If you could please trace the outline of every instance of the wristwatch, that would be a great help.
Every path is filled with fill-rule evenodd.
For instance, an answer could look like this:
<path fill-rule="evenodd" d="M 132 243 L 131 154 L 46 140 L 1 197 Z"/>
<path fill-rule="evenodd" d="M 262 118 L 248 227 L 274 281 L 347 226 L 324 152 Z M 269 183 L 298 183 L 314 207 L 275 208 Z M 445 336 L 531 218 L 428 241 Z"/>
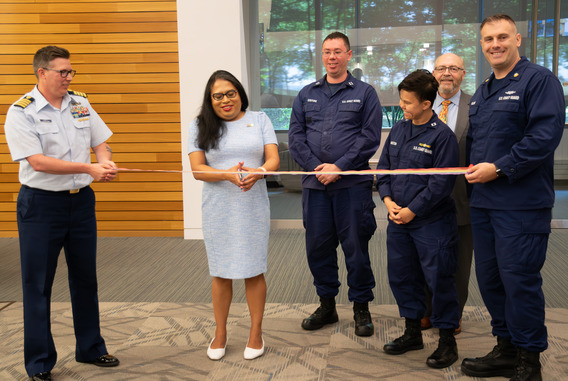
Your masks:
<path fill-rule="evenodd" d="M 498 178 L 505 177 L 506 175 L 500 168 L 496 167 L 496 173 L 498 177 Z"/>

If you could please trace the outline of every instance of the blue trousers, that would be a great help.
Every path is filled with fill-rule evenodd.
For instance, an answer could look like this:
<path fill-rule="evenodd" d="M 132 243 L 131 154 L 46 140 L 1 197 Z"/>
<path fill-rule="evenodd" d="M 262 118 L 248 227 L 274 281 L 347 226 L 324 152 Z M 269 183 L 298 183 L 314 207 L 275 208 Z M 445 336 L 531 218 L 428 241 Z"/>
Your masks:
<path fill-rule="evenodd" d="M 540 272 L 545 261 L 551 220 L 551 209 L 516 211 L 482 209 L 471 207 L 471 215 L 477 279 L 484 302 L 492 318 L 491 322 L 493 335 L 508 339 L 516 346 L 532 351 L 543 352 L 547 347 L 547 330 L 545 324 L 545 302 L 542 290 L 542 278 Z"/>
<path fill-rule="evenodd" d="M 387 250 L 389 283 L 396 300 L 402 317 L 413 319 L 421 319 L 424 315 L 426 309 L 425 300 L 425 284 L 432 292 L 432 307 L 431 322 L 435 328 L 454 329 L 459 326 L 460 310 L 456 288 L 454 274 L 457 268 L 457 224 L 455 214 L 448 214 L 440 219 L 422 226 L 411 227 L 390 222 L 387 228 Z"/>
<path fill-rule="evenodd" d="M 76 340 L 76 361 L 91 361 L 98 357 L 107 353 L 105 343 L 100 333 L 96 270 L 96 254 L 97 234 L 94 191 L 89 187 L 84 187 L 77 195 L 66 192 L 51 192 L 21 186 L 17 202 L 17 216 L 19 235 L 23 289 L 24 319 L 24 354 L 26 372 L 30 375 L 52 370 L 57 360 L 57 355 L 51 331 L 50 314 L 51 293 L 60 251 L 64 248 L 68 270 L 68 277 L 73 315 L 73 321 Z"/>
<path fill-rule="evenodd" d="M 304 188 L 302 193 L 303 211 L 303 221 L 306 232 L 306 241 L 307 259 L 319 297 L 334 297 L 338 294 L 340 285 L 338 276 L 337 247 L 340 242 L 344 253 L 347 271 L 348 295 L 349 300 L 353 302 L 365 302 L 372 301 L 374 297 L 372 290 L 375 286 L 375 282 L 369 258 L 368 243 L 376 228 L 376 221 L 373 212 L 375 205 L 372 199 L 372 182 L 365 182 L 346 188 L 331 191 L 310 189 Z"/>

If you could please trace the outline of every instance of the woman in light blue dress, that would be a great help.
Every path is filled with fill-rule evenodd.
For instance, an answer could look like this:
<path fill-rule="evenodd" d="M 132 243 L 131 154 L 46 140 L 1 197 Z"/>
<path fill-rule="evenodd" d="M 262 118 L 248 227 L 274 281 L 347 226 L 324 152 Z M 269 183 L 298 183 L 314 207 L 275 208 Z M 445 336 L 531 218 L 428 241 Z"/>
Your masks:
<path fill-rule="evenodd" d="M 208 358 L 219 361 L 224 355 L 227 342 L 226 325 L 232 298 L 232 279 L 244 279 L 247 301 L 251 317 L 251 328 L 244 354 L 244 359 L 253 359 L 264 354 L 264 342 L 262 336 L 262 321 L 266 296 L 266 285 L 264 274 L 267 268 L 267 256 L 270 221 L 269 201 L 264 176 L 259 174 L 246 174 L 247 171 L 256 172 L 276 171 L 280 168 L 276 137 L 271 123 L 265 113 L 248 111 L 248 98 L 241 83 L 231 73 L 221 70 L 214 72 L 207 83 L 201 110 L 197 118 L 190 126 L 189 143 L 189 159 L 193 171 L 203 171 L 208 173 L 194 173 L 194 178 L 203 181 L 202 206 L 202 225 L 212 283 L 212 299 L 216 326 L 215 335 L 207 351 Z"/>

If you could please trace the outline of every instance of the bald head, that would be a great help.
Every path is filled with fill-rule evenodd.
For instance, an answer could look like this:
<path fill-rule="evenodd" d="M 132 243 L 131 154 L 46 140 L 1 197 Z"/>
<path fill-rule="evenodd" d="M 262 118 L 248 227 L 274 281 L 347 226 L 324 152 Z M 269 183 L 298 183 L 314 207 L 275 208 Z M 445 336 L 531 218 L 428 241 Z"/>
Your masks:
<path fill-rule="evenodd" d="M 437 67 L 441 65 L 448 66 L 443 62 L 451 62 L 452 64 L 461 68 L 464 68 L 464 63 L 463 59 L 459 56 L 453 53 L 445 53 L 437 58 L 435 62 L 435 67 Z"/>
<path fill-rule="evenodd" d="M 465 74 L 464 63 L 463 59 L 458 55 L 451 53 L 447 53 L 438 57 L 435 62 L 434 75 L 439 84 L 438 93 L 445 99 L 449 99 L 460 90 L 461 83 Z"/>

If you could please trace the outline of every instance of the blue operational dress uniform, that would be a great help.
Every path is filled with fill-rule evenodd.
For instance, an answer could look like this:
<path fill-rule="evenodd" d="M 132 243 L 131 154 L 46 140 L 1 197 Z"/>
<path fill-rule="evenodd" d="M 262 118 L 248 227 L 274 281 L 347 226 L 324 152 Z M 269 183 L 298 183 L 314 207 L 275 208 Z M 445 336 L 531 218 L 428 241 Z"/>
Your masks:
<path fill-rule="evenodd" d="M 373 212 L 375 205 L 372 199 L 372 175 L 359 175 L 343 176 L 337 181 L 324 187 L 314 175 L 304 175 L 302 179 L 303 220 L 306 231 L 306 245 L 308 262 L 319 297 L 332 298 L 338 294 L 340 283 L 338 278 L 337 247 L 340 241 L 345 257 L 347 270 L 348 296 L 350 301 L 364 303 L 373 300 L 374 278 L 369 259 L 368 243 L 376 228 L 376 222 Z M 289 145 L 292 158 L 307 171 L 312 171 L 322 163 L 336 164 L 341 170 L 361 170 L 370 169 L 368 162 L 379 147 L 382 122 L 382 109 L 376 92 L 372 86 L 358 80 L 349 74 L 333 95 L 326 81 L 326 77 L 303 88 L 294 101 L 289 130 Z"/>
<path fill-rule="evenodd" d="M 470 102 L 470 128 L 468 134 L 468 149 L 471 163 L 476 164 L 483 162 L 493 163 L 506 175 L 489 182 L 473 184 L 470 203 L 477 278 L 481 293 L 492 319 L 492 334 L 511 341 L 516 346 L 534 352 L 543 352 L 547 347 L 547 331 L 545 325 L 545 305 L 540 272 L 545 260 L 554 198 L 554 183 L 553 179 L 554 151 L 560 142 L 565 122 L 565 106 L 562 88 L 558 79 L 548 70 L 530 62 L 523 56 L 513 69 L 502 79 L 496 80 L 493 74 L 477 89 Z"/>
<path fill-rule="evenodd" d="M 390 220 L 387 229 L 387 249 L 389 282 L 399 308 L 400 316 L 419 321 L 424 315 L 426 307 L 424 290 L 426 283 L 433 293 L 431 321 L 434 327 L 447 329 L 459 327 L 460 309 L 453 275 L 457 265 L 457 225 L 455 204 L 451 194 L 455 181 L 455 176 L 447 175 L 377 175 L 377 188 L 382 199 L 388 195 L 400 207 L 407 207 L 417 215 L 409 223 L 399 225 Z M 459 161 L 459 149 L 456 137 L 452 130 L 433 113 L 429 121 L 418 128 L 416 135 L 412 134 L 413 128 L 411 119 L 399 121 L 392 129 L 385 143 L 377 169 L 433 168 L 456 167 Z"/>
<path fill-rule="evenodd" d="M 19 178 L 22 185 L 17 199 L 17 216 L 20 246 L 24 304 L 24 351 L 26 372 L 31 375 L 52 370 L 58 358 L 51 333 L 50 314 L 50 299 L 59 253 L 64 248 L 68 268 L 74 327 L 76 339 L 76 361 L 89 362 L 108 353 L 100 332 L 96 269 L 96 254 L 97 234 L 94 191 L 89 186 L 93 179 L 89 174 L 56 175 L 34 170 L 25 158 L 38 154 L 71 162 L 91 163 L 91 149 L 105 142 L 113 134 L 87 101 L 85 94 L 70 91 L 63 97 L 60 109 L 55 109 L 36 88 L 9 108 L 6 119 L 5 131 L 12 158 L 20 163 Z"/>

